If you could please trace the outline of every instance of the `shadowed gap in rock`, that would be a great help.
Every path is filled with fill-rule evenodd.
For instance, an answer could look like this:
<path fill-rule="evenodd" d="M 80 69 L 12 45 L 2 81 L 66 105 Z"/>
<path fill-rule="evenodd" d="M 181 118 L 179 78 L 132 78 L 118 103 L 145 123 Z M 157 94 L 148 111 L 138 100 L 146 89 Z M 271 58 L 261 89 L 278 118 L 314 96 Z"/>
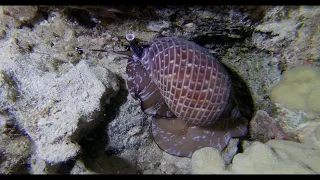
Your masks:
<path fill-rule="evenodd" d="M 250 90 L 244 80 L 235 72 L 225 65 L 224 66 L 230 75 L 232 83 L 233 93 L 237 101 L 239 110 L 244 117 L 250 121 L 253 117 L 254 111 L 254 106 L 253 101 Z M 238 150 L 239 153 L 243 152 L 242 143 L 245 140 L 250 140 L 250 131 L 248 131 L 247 135 L 243 137 L 239 137 Z M 248 129 L 250 129 L 250 122 L 248 126 Z"/>
<path fill-rule="evenodd" d="M 80 140 L 79 144 L 82 148 L 82 154 L 80 158 L 88 170 L 98 173 L 107 174 L 136 174 L 140 171 L 137 169 L 129 162 L 116 156 L 117 152 L 113 152 L 105 151 L 105 147 L 107 146 L 109 139 L 108 140 L 107 130 L 106 130 L 109 123 L 118 115 L 120 106 L 126 102 L 128 93 L 126 86 L 125 80 L 119 76 L 117 77 L 120 81 L 120 89 L 118 93 L 115 97 L 111 98 L 110 104 L 104 105 L 103 111 L 98 118 L 103 118 L 102 122 L 86 136 Z"/>

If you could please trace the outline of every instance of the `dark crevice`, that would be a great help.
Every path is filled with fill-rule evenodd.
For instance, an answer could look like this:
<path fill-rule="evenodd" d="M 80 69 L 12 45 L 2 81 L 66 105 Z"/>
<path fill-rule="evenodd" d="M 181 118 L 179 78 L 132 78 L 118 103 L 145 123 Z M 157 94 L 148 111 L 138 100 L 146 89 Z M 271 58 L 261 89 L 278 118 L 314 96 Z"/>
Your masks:
<path fill-rule="evenodd" d="M 214 50 L 214 54 L 217 58 L 221 58 L 225 54 L 228 49 L 233 47 L 237 44 L 245 44 L 246 39 L 251 37 L 252 36 L 252 32 L 243 32 L 239 38 L 230 37 L 226 34 L 219 34 L 208 33 L 204 35 L 200 35 L 195 37 L 191 39 L 190 40 L 203 47 Z"/>
<path fill-rule="evenodd" d="M 47 22 L 50 14 L 50 13 L 47 9 L 39 8 L 39 12 L 42 16 L 44 20 L 45 19 Z"/>
<path fill-rule="evenodd" d="M 259 22 L 264 18 L 267 11 L 270 7 L 271 6 L 238 6 L 240 7 L 235 7 L 242 13 L 248 12 L 249 13 L 248 17 L 243 20 L 252 20 L 253 23 L 255 23 Z"/>
<path fill-rule="evenodd" d="M 142 172 L 141 170 L 133 166 L 128 160 L 112 155 L 111 156 L 107 155 L 100 155 L 102 156 L 93 159 L 89 158 L 83 158 L 82 160 L 88 170 L 101 174 L 141 174 Z"/>
<path fill-rule="evenodd" d="M 105 151 L 105 148 L 108 143 L 107 131 L 106 130 L 108 125 L 114 118 L 118 116 L 119 110 L 121 105 L 126 102 L 126 97 L 127 99 L 128 92 L 125 86 L 125 81 L 119 75 L 118 78 L 120 81 L 120 89 L 116 96 L 110 99 L 111 104 L 107 104 L 103 106 L 104 112 L 97 118 L 103 118 L 102 122 L 86 136 L 84 138 L 83 137 L 79 143 L 82 147 L 83 152 L 83 156 L 92 157 L 94 157 Z"/>
<path fill-rule="evenodd" d="M 69 174 L 72 169 L 74 166 L 76 162 L 76 161 L 72 159 L 66 162 L 61 164 L 56 173 L 59 174 Z"/>
<path fill-rule="evenodd" d="M 106 150 L 107 145 L 109 141 L 107 131 L 107 127 L 110 122 L 118 116 L 120 107 L 123 104 L 127 101 L 128 91 L 126 85 L 125 80 L 119 76 L 117 77 L 120 81 L 120 89 L 115 97 L 111 98 L 111 104 L 104 105 L 104 112 L 99 118 L 103 118 L 103 121 L 85 137 L 81 139 L 79 143 L 82 148 L 82 154 L 79 158 L 82 160 L 88 170 L 98 173 L 109 174 L 124 174 L 122 173 L 131 174 L 136 174 L 141 171 L 133 167 L 131 163 L 125 160 L 115 156 L 119 152 L 115 150 Z"/>
<path fill-rule="evenodd" d="M 56 173 L 61 174 L 70 174 L 70 172 L 73 168 L 77 160 L 82 160 L 86 168 L 91 171 L 98 173 L 114 174 L 118 172 L 113 171 L 109 171 L 108 168 L 110 168 L 110 160 L 107 160 L 116 152 L 109 152 L 105 150 L 109 140 L 108 139 L 107 128 L 109 123 L 118 115 L 120 106 L 126 102 L 128 93 L 124 79 L 117 75 L 117 78 L 120 82 L 120 89 L 116 95 L 110 99 L 111 104 L 104 104 L 102 110 L 99 114 L 95 119 L 95 121 L 101 122 L 85 136 L 80 140 L 78 144 L 82 147 L 81 150 L 82 150 L 78 157 L 71 159 L 64 163 L 61 163 Z M 101 158 L 104 159 L 105 167 L 97 167 L 94 161 L 100 161 Z M 122 163 L 129 167 L 128 162 L 126 163 Z M 101 99 L 104 102 L 105 97 Z M 118 162 L 121 162 L 120 157 Z M 128 168 L 131 170 L 134 168 Z M 133 172 L 132 170 L 128 173 Z M 124 167 L 119 167 L 120 169 Z"/>
<path fill-rule="evenodd" d="M 29 22 L 25 22 L 23 23 L 17 28 L 21 29 L 25 27 L 26 27 L 32 30 L 34 28 L 33 24 L 32 24 Z"/>
<path fill-rule="evenodd" d="M 235 72 L 233 71 L 225 65 L 224 65 L 230 76 L 232 83 L 232 90 L 233 96 L 234 96 L 238 106 L 240 112 L 248 121 L 248 131 L 246 135 L 242 137 L 239 137 L 238 149 L 238 153 L 242 153 L 243 151 L 242 145 L 244 140 L 249 140 L 251 139 L 250 130 L 249 132 L 250 126 L 250 122 L 253 117 L 254 113 L 254 105 L 252 97 L 251 92 L 244 80 Z"/>
<path fill-rule="evenodd" d="M 25 27 L 30 29 L 32 31 L 34 27 L 34 25 L 37 25 L 38 24 L 45 19 L 47 20 L 48 16 L 49 16 L 49 12 L 47 12 L 43 9 L 38 8 L 38 10 L 35 16 L 31 19 L 27 21 L 22 22 L 20 26 L 18 28 L 20 29 L 25 28 Z"/>
<path fill-rule="evenodd" d="M 208 34 L 198 36 L 190 40 L 195 42 L 201 46 L 204 46 L 208 44 L 212 44 L 216 46 L 221 45 L 226 47 L 231 47 L 236 43 L 240 43 L 244 41 L 247 38 L 252 36 L 252 32 L 244 32 L 246 31 L 240 32 L 240 31 L 234 34 L 241 34 L 241 37 L 237 38 L 234 38 L 227 35 L 229 34 L 215 33 L 206 33 Z"/>
<path fill-rule="evenodd" d="M 87 10 L 76 9 L 68 8 L 65 11 L 65 13 L 67 17 L 67 19 L 71 21 L 75 21 L 77 22 L 81 25 L 87 28 L 92 28 L 96 25 L 95 24 L 91 19 L 91 16 Z"/>
<path fill-rule="evenodd" d="M 254 112 L 254 105 L 250 90 L 244 80 L 236 73 L 226 66 L 224 66 L 227 70 L 230 76 L 232 82 L 232 86 L 233 94 L 237 101 L 239 108 L 239 110 L 244 117 L 250 120 L 253 116 Z"/>
<path fill-rule="evenodd" d="M 178 15 L 178 12 L 176 11 L 171 15 L 169 17 L 169 21 L 174 22 Z"/>

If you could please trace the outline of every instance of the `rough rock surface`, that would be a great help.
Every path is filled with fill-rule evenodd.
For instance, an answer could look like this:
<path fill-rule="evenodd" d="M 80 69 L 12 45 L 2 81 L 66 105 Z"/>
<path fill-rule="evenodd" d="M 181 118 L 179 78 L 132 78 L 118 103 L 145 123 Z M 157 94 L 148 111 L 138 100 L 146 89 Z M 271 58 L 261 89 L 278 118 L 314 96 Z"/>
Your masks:
<path fill-rule="evenodd" d="M 35 143 L 37 154 L 41 159 L 53 164 L 65 161 L 75 156 L 79 150 L 79 147 L 71 141 L 78 141 L 80 131 L 87 130 L 97 122 L 93 121 L 101 109 L 101 105 L 100 101 L 104 97 L 105 93 L 113 90 L 117 91 L 117 83 L 115 78 L 112 82 L 112 74 L 105 69 L 93 68 L 92 70 L 83 60 L 79 64 L 73 67 L 66 73 L 58 77 L 57 73 L 49 73 L 38 74 L 30 71 L 31 67 L 22 67 L 18 65 L 11 67 L 12 72 L 16 72 L 11 75 L 18 79 L 19 85 L 19 90 L 20 98 L 24 98 L 24 101 L 17 100 L 15 105 L 16 111 L 7 106 L 2 107 L 3 109 L 8 108 L 7 111 L 14 114 L 17 122 L 27 133 Z M 98 78 L 96 74 L 105 76 L 102 83 Z M 111 77 L 110 80 L 105 77 Z M 6 100 L 4 96 L 2 100 Z M 111 82 L 114 83 L 112 87 Z"/>
<path fill-rule="evenodd" d="M 209 49 L 216 57 L 244 80 L 251 91 L 254 102 L 255 114 L 250 132 L 250 140 L 289 139 L 309 142 L 308 137 L 319 125 L 318 118 L 312 118 L 305 112 L 287 109 L 271 101 L 269 96 L 271 88 L 280 82 L 282 72 L 289 68 L 302 64 L 319 65 L 319 7 L 305 6 L 275 6 L 247 7 L 220 6 L 206 7 L 199 6 L 123 7 L 113 7 L 71 6 L 66 7 L 28 6 L 24 7 L 0 7 L 0 116 L 10 116 L 10 121 L 0 122 L 0 127 L 3 134 L 7 123 L 13 124 L 32 141 L 26 145 L 26 153 L 31 157 L 12 154 L 0 163 L 22 162 L 30 166 L 29 173 L 82 173 L 87 174 L 102 173 L 191 174 L 191 159 L 170 156 L 159 149 L 152 139 L 150 132 L 151 119 L 143 114 L 137 101 L 129 96 L 124 83 L 126 62 L 125 58 L 111 53 L 89 52 L 88 49 L 124 50 L 127 43 L 123 35 L 129 32 L 133 32 L 142 44 L 159 35 L 178 36 L 195 42 Z M 236 139 L 223 154 L 228 165 L 238 150 Z M 247 145 L 242 144 L 244 149 L 250 148 L 251 141 L 245 141 Z M 272 131 L 260 131 L 273 126 Z M 81 47 L 83 51 L 76 51 L 75 47 Z M 12 172 L 18 166 L 12 165 Z M 18 137 L 11 142 L 19 142 Z M 3 151 L 13 150 L 5 148 Z"/>
<path fill-rule="evenodd" d="M 229 143 L 227 147 L 221 152 L 223 160 L 228 164 L 232 163 L 232 160 L 234 156 L 238 153 L 238 149 L 239 139 L 235 138 L 232 138 Z"/>
<path fill-rule="evenodd" d="M 269 7 L 265 15 L 257 26 L 255 26 L 251 37 L 246 38 L 242 43 L 235 43 L 232 48 L 227 49 L 226 54 L 222 57 L 221 61 L 241 76 L 247 84 L 252 94 L 257 116 L 260 116 L 254 118 L 255 123 L 261 116 L 261 112 L 256 111 L 261 110 L 268 114 L 263 117 L 270 122 L 262 127 L 258 126 L 252 126 L 250 133 L 254 138 L 259 137 L 259 133 L 263 132 L 266 126 L 274 126 L 274 135 L 269 134 L 267 139 L 274 137 L 281 139 L 286 139 L 297 140 L 300 135 L 314 130 L 314 123 L 319 124 L 320 122 L 318 117 L 312 117 L 303 111 L 294 111 L 286 108 L 270 100 L 270 94 L 271 88 L 278 84 L 281 79 L 283 71 L 302 64 L 309 64 L 315 66 L 319 66 L 319 55 L 318 45 L 320 36 L 318 23 L 319 19 L 314 19 L 320 15 L 320 9 L 317 7 L 307 6 L 292 7 L 294 6 L 279 6 L 272 8 Z"/>
<path fill-rule="evenodd" d="M 9 135 L 1 134 L 0 137 L 0 170 L 1 174 L 15 174 L 26 173 L 26 164 L 31 154 L 31 143 L 28 137 L 20 134 L 13 134 Z"/>
<path fill-rule="evenodd" d="M 110 117 L 110 122 L 106 122 L 107 126 L 101 126 L 101 129 L 97 130 L 88 136 L 87 139 L 82 140 L 81 145 L 83 146 L 84 153 L 88 155 L 84 159 L 85 164 L 91 164 L 85 162 L 97 162 L 92 159 L 105 159 L 103 164 L 102 162 L 100 166 L 104 173 L 122 173 L 155 174 L 186 174 L 190 173 L 190 158 L 181 158 L 169 155 L 161 150 L 152 139 L 151 134 L 151 118 L 142 113 L 139 102 L 135 100 L 130 96 L 124 96 L 128 98 L 123 100 L 116 97 L 114 103 L 119 104 L 118 111 L 114 110 L 114 113 L 108 114 L 106 115 Z M 101 172 L 98 167 L 93 168 L 94 172 Z M 120 90 L 120 96 L 123 93 L 128 94 L 126 90 Z M 109 161 L 114 162 L 111 167 Z M 107 109 L 112 109 L 111 107 L 107 107 Z M 117 161 L 111 160 L 113 159 L 117 159 Z"/>
<path fill-rule="evenodd" d="M 32 21 L 36 19 L 37 13 L 37 7 L 35 6 L 4 6 L 0 8 L 2 9 L 1 10 L 5 16 L 7 17 L 2 19 L 2 24 L 5 25 L 10 28 L 19 28 L 22 26 L 32 22 Z"/>
<path fill-rule="evenodd" d="M 65 162 L 79 154 L 80 148 L 77 142 L 95 126 L 102 121 L 96 118 L 103 110 L 103 105 L 112 97 L 116 94 L 119 89 L 119 85 L 118 78 L 109 70 L 103 67 L 95 66 L 91 65 L 83 59 L 74 64 L 66 59 L 64 63 L 61 59 L 57 66 L 55 57 L 47 55 L 56 53 L 53 48 L 46 50 L 44 54 L 38 53 L 36 46 L 40 46 L 39 51 L 46 49 L 46 45 L 41 44 L 40 38 L 46 33 L 53 33 L 45 30 L 51 26 L 57 28 L 61 28 L 59 32 L 68 33 L 69 28 L 59 27 L 64 24 L 47 24 L 46 23 L 35 26 L 32 30 L 27 28 L 19 29 L 6 29 L 7 35 L 0 43 L 1 49 L 0 55 L 1 63 L 0 70 L 1 74 L 0 101 L 0 114 L 9 114 L 16 125 L 29 136 L 34 146 L 33 159 L 41 164 L 41 161 L 49 166 Z M 66 34 L 63 40 L 58 40 L 57 44 L 63 46 L 67 45 L 65 39 L 72 38 L 72 35 Z M 42 173 L 37 168 L 34 172 Z M 32 43 L 33 48 L 29 47 Z M 56 31 L 53 27 L 52 31 Z"/>
<path fill-rule="evenodd" d="M 250 123 L 251 134 L 251 138 L 262 142 L 266 142 L 272 139 L 290 139 L 290 134 L 283 131 L 277 123 L 272 117 L 270 117 L 268 113 L 262 110 L 258 110 L 253 118 Z"/>

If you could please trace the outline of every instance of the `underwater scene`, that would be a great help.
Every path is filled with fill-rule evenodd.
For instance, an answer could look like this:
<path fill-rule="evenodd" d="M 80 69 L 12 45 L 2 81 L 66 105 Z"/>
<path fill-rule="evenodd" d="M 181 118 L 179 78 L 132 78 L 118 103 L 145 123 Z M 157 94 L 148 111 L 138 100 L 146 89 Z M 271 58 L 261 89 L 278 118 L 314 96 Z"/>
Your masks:
<path fill-rule="evenodd" d="M 320 6 L 233 6 L 229 5 L 195 6 L 177 5 L 137 6 L 61 6 L 29 5 L 19 6 L 0 6 L 0 174 L 8 175 L 19 174 L 136 174 L 310 174 L 320 174 Z"/>

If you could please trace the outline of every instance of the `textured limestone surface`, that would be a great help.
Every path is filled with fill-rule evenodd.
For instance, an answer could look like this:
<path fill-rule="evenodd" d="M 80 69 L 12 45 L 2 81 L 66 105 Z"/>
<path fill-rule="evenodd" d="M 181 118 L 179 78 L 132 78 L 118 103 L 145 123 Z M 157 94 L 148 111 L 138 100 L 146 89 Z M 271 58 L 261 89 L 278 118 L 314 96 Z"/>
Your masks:
<path fill-rule="evenodd" d="M 13 174 L 26 173 L 26 163 L 28 160 L 31 154 L 31 143 L 28 137 L 18 134 L 13 135 L 13 134 L 7 136 L 7 135 L 2 134 L 0 137 L 0 151 L 1 155 L 0 162 L 0 170 L 1 174 Z"/>
<path fill-rule="evenodd" d="M 222 154 L 221 161 L 226 163 L 225 167 L 233 165 L 234 157 L 250 149 L 253 140 L 266 142 L 272 139 L 287 139 L 307 143 L 314 142 L 317 137 L 309 134 L 318 134 L 319 118 L 303 111 L 289 109 L 270 99 L 271 89 L 279 83 L 284 71 L 303 64 L 307 64 L 316 67 L 320 65 L 319 58 L 319 22 L 320 8 L 311 6 L 196 6 L 127 7 L 123 6 L 64 6 L 60 7 L 40 6 L 1 6 L 0 11 L 0 126 L 2 142 L 0 152 L 1 173 L 62 174 L 128 173 L 137 174 L 189 174 L 193 172 L 190 158 L 182 158 L 171 156 L 162 151 L 153 141 L 151 135 L 151 118 L 142 113 L 138 100 L 133 99 L 128 93 L 125 82 L 126 58 L 115 54 L 102 52 L 92 52 L 87 49 L 125 50 L 128 44 L 125 40 L 125 34 L 131 32 L 135 34 L 139 42 L 143 44 L 158 36 L 176 36 L 193 41 L 206 48 L 224 64 L 239 75 L 248 86 L 253 98 L 255 112 L 250 124 L 250 136 L 246 140 L 234 139 Z M 312 172 L 299 166 L 297 172 Z M 268 152 L 269 145 L 257 145 Z M 215 151 L 214 159 L 221 157 Z M 226 172 L 221 167 L 219 172 Z"/>
<path fill-rule="evenodd" d="M 14 125 L 26 134 L 31 141 L 33 146 L 32 157 L 29 163 L 31 167 L 37 167 L 38 164 L 55 165 L 66 162 L 71 158 L 75 158 L 80 152 L 81 148 L 77 142 L 102 120 L 97 118 L 104 111 L 103 106 L 116 94 L 119 89 L 119 81 L 116 75 L 106 68 L 101 66 L 94 66 L 81 57 L 77 63 L 70 60 L 72 58 L 60 59 L 55 59 L 54 54 L 58 54 L 57 50 L 53 47 L 49 48 L 43 41 L 48 39 L 40 36 L 46 37 L 56 32 L 65 33 L 62 39 L 56 40 L 55 44 L 62 47 L 68 44 L 66 40 L 74 37 L 67 32 L 73 31 L 64 23 L 53 23 L 43 20 L 31 29 L 25 27 L 21 29 L 5 29 L 7 36 L 0 41 L 1 50 L 0 55 L 1 63 L 0 70 L 1 74 L 0 101 L 0 111 L 2 116 L 7 115 L 12 119 Z M 43 173 L 47 172 L 32 168 L 33 172 Z M 2 20 L 8 15 L 2 14 Z"/>
<path fill-rule="evenodd" d="M 319 30 L 320 29 L 318 16 L 320 15 L 319 7 L 307 6 L 277 6 L 272 8 L 269 7 L 262 19 L 254 29 L 251 37 L 246 39 L 242 44 L 236 44 L 231 48 L 227 49 L 226 55 L 222 57 L 222 61 L 241 76 L 245 80 L 251 91 L 256 110 L 255 115 L 251 123 L 250 132 L 253 138 L 265 141 L 273 138 L 280 139 L 288 139 L 297 141 L 301 141 L 305 133 L 313 131 L 315 126 L 320 123 L 319 117 L 302 110 L 291 109 L 270 99 L 272 88 L 279 84 L 285 71 L 287 71 L 297 66 L 308 65 L 319 68 L 319 48 L 318 44 L 320 39 Z M 261 137 L 261 133 L 266 131 L 265 127 L 270 127 L 269 132 L 265 132 L 264 137 Z M 289 97 L 296 100 L 299 96 Z M 303 87 L 295 88 L 296 89 L 303 89 Z M 261 126 L 256 124 L 260 124 L 263 122 Z"/>

